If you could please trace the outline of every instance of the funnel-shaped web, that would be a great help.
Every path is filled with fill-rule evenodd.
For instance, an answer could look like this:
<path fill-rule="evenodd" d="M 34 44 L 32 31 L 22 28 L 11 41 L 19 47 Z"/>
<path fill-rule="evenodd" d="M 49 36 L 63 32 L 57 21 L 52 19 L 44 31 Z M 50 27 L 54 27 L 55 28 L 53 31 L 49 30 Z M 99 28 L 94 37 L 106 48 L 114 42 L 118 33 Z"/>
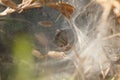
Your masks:
<path fill-rule="evenodd" d="M 103 2 L 99 0 L 63 0 L 69 3 L 69 5 L 66 3 L 63 4 L 72 8 L 70 14 L 68 15 L 62 10 L 61 10 L 59 5 L 54 5 L 59 8 L 54 8 L 53 4 L 49 4 L 49 6 L 42 5 L 42 7 L 38 4 L 34 3 L 34 6 L 32 3 L 32 10 L 30 6 L 22 4 L 18 5 L 23 7 L 26 10 L 21 10 L 20 14 L 19 11 L 10 8 L 6 9 L 8 11 L 2 12 L 6 15 L 9 14 L 9 16 L 1 17 L 0 18 L 1 23 L 0 24 L 2 26 L 0 32 L 0 41 L 1 39 L 0 45 L 2 45 L 1 49 L 1 55 L 5 56 L 4 55 L 4 48 L 11 57 L 10 51 L 9 47 L 13 46 L 13 61 L 12 63 L 17 65 L 18 69 L 18 73 L 13 71 L 16 75 L 12 75 L 13 77 L 17 75 L 18 77 L 22 74 L 22 79 L 25 77 L 22 73 L 21 69 L 24 69 L 27 77 L 31 76 L 29 79 L 34 80 L 109 80 L 107 79 L 114 80 L 119 74 L 119 69 L 120 47 L 120 35 L 119 30 L 120 32 L 119 15 L 119 6 L 115 6 L 115 4 L 119 4 L 119 0 L 110 0 L 111 2 L 107 0 L 102 0 Z M 7 68 L 2 65 L 3 70 L 0 74 L 1 79 L 3 79 L 3 74 L 10 74 L 3 71 Z M 17 50 L 19 54 L 21 53 L 28 53 L 27 55 L 22 54 L 17 56 Z M 29 55 L 29 52 L 32 51 L 31 53 L 33 56 Z M 24 49 L 26 46 L 30 50 Z M 109 5 L 109 8 L 108 8 L 104 5 Z M 0 60 L 4 60 L 3 56 Z M 27 0 L 22 0 L 25 1 L 27 5 Z M 58 11 L 63 11 L 62 14 Z M 28 75 L 26 71 L 30 72 Z M 71 14 L 74 9 L 73 15 Z M 23 48 L 22 45 L 26 45 Z M 26 58 L 28 54 L 28 60 Z M 4 39 L 6 39 L 4 44 Z M 114 2 L 112 5 L 112 1 Z M 13 45 L 9 43 L 15 44 Z M 54 0 L 49 0 L 52 1 Z M 51 6 L 53 7 L 48 7 Z M 26 36 L 21 36 L 24 35 Z"/>

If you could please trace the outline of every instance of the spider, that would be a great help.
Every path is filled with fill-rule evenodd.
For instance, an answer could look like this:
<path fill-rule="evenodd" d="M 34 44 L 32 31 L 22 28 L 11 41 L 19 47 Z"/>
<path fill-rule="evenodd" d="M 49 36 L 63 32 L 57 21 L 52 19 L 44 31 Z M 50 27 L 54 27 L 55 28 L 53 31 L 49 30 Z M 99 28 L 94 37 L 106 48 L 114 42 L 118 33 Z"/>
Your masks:
<path fill-rule="evenodd" d="M 74 41 L 74 35 L 72 29 L 58 29 L 56 32 L 56 33 L 55 37 L 53 41 L 56 45 L 58 47 L 63 51 L 70 51 L 68 50 L 72 49 Z M 71 36 L 72 36 L 72 37 L 71 38 Z"/>

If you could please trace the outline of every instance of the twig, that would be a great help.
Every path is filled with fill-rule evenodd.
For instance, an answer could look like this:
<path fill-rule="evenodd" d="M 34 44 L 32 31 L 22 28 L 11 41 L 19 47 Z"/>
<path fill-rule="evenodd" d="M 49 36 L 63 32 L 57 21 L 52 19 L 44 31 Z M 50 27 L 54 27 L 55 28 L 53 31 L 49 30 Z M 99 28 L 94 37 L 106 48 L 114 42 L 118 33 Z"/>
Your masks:
<path fill-rule="evenodd" d="M 115 37 L 120 36 L 120 33 L 116 33 L 118 34 L 115 34 L 108 36 L 104 38 L 103 39 L 103 40 L 107 40 Z"/>
<path fill-rule="evenodd" d="M 61 12 L 56 19 L 55 22 L 55 23 L 59 20 L 62 15 Z"/>

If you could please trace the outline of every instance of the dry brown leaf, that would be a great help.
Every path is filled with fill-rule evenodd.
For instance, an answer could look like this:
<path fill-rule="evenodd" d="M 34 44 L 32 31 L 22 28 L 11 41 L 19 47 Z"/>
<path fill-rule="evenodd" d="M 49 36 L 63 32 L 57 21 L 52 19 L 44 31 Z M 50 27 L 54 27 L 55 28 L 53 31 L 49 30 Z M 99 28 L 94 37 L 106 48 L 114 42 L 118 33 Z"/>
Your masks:
<path fill-rule="evenodd" d="M 4 11 L 0 13 L 0 17 L 1 16 L 7 15 L 16 11 L 19 10 L 16 3 L 15 3 L 11 0 L 0 0 L 0 3 L 5 6 L 7 7 Z"/>
<path fill-rule="evenodd" d="M 41 7 L 45 5 L 49 7 L 53 8 L 61 12 L 65 17 L 70 18 L 74 10 L 74 7 L 71 5 L 64 2 L 60 2 L 59 4 L 59 2 L 57 3 L 53 1 L 47 0 L 30 0 L 28 1 L 24 0 L 26 1 L 23 0 L 22 6 L 23 4 L 22 8 L 25 9 L 39 7 Z M 38 5 L 38 3 L 39 3 L 39 4 Z M 26 4 L 27 4 L 27 5 L 26 6 Z M 33 6 L 33 4 L 34 4 L 34 5 Z"/>
<path fill-rule="evenodd" d="M 49 51 L 48 54 L 49 57 L 54 58 L 62 58 L 66 57 L 65 53 L 63 52 L 51 51 Z"/>
<path fill-rule="evenodd" d="M 0 0 L 0 3 L 7 7 L 9 7 L 16 10 L 17 8 L 17 4 L 11 0 Z"/>
<path fill-rule="evenodd" d="M 53 23 L 52 21 L 42 21 L 38 22 L 38 24 L 44 27 L 50 27 L 54 24 Z"/>
<path fill-rule="evenodd" d="M 6 8 L 2 13 L 1 11 L 0 16 L 4 16 L 9 14 L 15 12 L 15 10 L 11 8 L 7 7 L 9 8 Z"/>
<path fill-rule="evenodd" d="M 43 54 L 41 53 L 37 50 L 34 49 L 32 52 L 32 54 L 36 57 L 40 59 L 42 59 L 48 56 L 45 55 L 41 55 Z"/>
<path fill-rule="evenodd" d="M 0 0 L 0 3 L 6 6 L 7 7 L 9 7 L 15 10 L 13 11 L 14 10 L 10 11 L 12 10 L 10 9 L 11 10 L 7 9 L 4 11 L 0 13 L 0 16 L 6 15 L 14 12 L 19 12 L 20 13 L 27 9 L 34 8 L 43 7 L 44 5 L 55 9 L 61 12 L 65 17 L 70 18 L 74 10 L 74 7 L 71 5 L 64 2 L 56 2 L 52 0 L 22 0 L 22 3 L 18 5 L 11 0 Z"/>
<path fill-rule="evenodd" d="M 46 3 L 46 6 L 53 8 L 61 12 L 65 17 L 70 18 L 74 10 L 74 7 L 72 5 L 62 2 L 58 3 Z"/>
<path fill-rule="evenodd" d="M 35 8 L 40 7 L 42 7 L 42 4 L 38 2 L 36 1 L 38 0 L 23 0 L 21 4 L 19 4 L 19 8 L 22 9 L 18 12 L 20 13 L 27 9 Z"/>

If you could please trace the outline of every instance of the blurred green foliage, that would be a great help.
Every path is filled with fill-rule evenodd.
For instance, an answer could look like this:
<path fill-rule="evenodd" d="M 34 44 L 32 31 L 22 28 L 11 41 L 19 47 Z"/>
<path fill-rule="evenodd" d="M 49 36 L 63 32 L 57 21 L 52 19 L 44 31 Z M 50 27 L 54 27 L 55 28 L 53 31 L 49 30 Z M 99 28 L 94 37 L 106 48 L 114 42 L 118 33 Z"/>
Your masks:
<path fill-rule="evenodd" d="M 19 34 L 14 38 L 13 47 L 13 57 L 15 61 L 15 63 L 16 71 L 14 72 L 16 72 L 14 76 L 15 76 L 15 80 L 32 80 L 32 75 L 33 77 L 32 71 L 33 73 L 32 69 L 33 63 L 32 48 L 32 43 L 31 45 L 32 41 L 29 35 L 27 35 L 23 34 L 25 35 Z"/>

